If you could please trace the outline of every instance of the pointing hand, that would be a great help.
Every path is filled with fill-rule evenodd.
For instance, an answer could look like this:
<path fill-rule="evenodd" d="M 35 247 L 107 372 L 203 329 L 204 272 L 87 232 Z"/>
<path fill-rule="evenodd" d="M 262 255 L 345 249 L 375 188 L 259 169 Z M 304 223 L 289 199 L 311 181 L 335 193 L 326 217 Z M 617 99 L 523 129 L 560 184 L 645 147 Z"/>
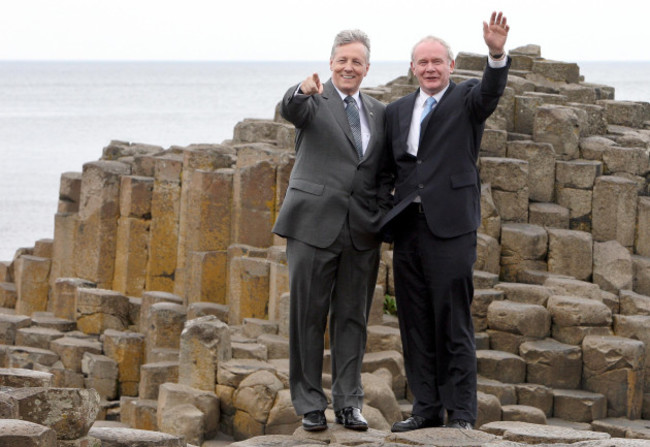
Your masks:
<path fill-rule="evenodd" d="M 313 73 L 313 74 L 309 76 L 301 83 L 300 88 L 303 94 L 307 95 L 322 94 L 323 92 L 323 86 L 321 82 L 317 73 Z"/>

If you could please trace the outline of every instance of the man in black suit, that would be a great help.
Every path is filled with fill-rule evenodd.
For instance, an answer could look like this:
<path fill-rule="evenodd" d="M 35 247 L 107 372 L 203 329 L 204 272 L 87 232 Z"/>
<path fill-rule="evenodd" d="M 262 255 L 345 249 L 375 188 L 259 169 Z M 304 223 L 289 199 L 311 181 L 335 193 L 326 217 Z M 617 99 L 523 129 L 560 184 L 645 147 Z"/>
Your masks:
<path fill-rule="evenodd" d="M 441 39 L 429 35 L 413 47 L 411 69 L 419 83 L 419 89 L 389 105 L 386 110 L 386 139 L 395 180 L 395 205 L 382 222 L 394 238 L 394 274 L 398 313 L 408 382 L 414 397 L 412 416 L 393 425 L 392 431 L 399 432 L 443 425 L 446 410 L 448 420 L 447 427 L 471 429 L 477 418 L 475 341 L 470 307 L 473 296 L 473 265 L 476 259 L 476 231 L 480 223 L 480 183 L 477 161 L 485 121 L 495 109 L 506 85 L 510 59 L 503 54 L 509 27 L 502 13 L 493 13 L 489 23 L 483 23 L 484 39 L 489 51 L 488 62 L 481 81 L 474 79 L 457 84 L 449 81 L 455 65 L 450 47 Z"/>
<path fill-rule="evenodd" d="M 336 36 L 330 58 L 331 79 L 323 84 L 315 73 L 287 91 L 281 103 L 281 115 L 296 126 L 296 157 L 285 198 L 273 230 L 277 234 L 286 238 L 290 283 L 290 389 L 295 412 L 303 415 L 302 427 L 310 432 L 327 429 L 324 411 L 329 404 L 321 384 L 325 329 L 329 313 L 330 342 L 332 367 L 332 400 L 337 422 L 350 429 L 367 430 L 368 425 L 361 413 L 363 396 L 361 369 L 366 340 L 366 327 L 378 271 L 381 219 L 390 206 L 390 174 L 382 187 L 380 168 L 385 166 L 386 154 L 384 140 L 384 104 L 358 91 L 369 68 L 370 47 L 368 37 L 360 30 L 346 30 Z"/>

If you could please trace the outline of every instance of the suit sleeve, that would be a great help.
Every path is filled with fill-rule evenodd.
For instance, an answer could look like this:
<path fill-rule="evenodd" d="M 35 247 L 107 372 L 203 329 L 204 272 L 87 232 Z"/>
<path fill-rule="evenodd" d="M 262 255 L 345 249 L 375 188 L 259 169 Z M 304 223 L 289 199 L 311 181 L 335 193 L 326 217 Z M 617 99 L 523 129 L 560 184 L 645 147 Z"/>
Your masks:
<path fill-rule="evenodd" d="M 382 150 L 382 158 L 380 164 L 379 175 L 379 186 L 377 202 L 381 210 L 386 213 L 393 207 L 394 201 L 393 193 L 396 177 L 396 168 L 393 157 L 392 146 L 392 139 L 390 121 L 390 116 L 387 109 L 385 117 L 384 130 L 385 134 L 384 143 Z"/>
<path fill-rule="evenodd" d="M 315 95 L 305 95 L 296 93 L 300 84 L 296 84 L 288 89 L 283 98 L 280 112 L 282 117 L 293 124 L 297 128 L 304 128 L 312 118 L 315 113 L 317 105 Z"/>
<path fill-rule="evenodd" d="M 484 122 L 495 110 L 507 84 L 508 73 L 511 62 L 511 58 L 509 56 L 506 66 L 501 68 L 491 68 L 487 63 L 481 82 L 475 84 L 470 91 L 468 98 L 470 109 L 475 119 L 479 122 Z"/>

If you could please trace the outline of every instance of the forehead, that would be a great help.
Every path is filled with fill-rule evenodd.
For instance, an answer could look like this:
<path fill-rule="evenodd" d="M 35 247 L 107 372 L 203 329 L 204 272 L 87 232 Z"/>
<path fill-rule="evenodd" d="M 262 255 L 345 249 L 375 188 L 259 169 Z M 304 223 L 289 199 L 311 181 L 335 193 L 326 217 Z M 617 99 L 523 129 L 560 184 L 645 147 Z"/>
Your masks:
<path fill-rule="evenodd" d="M 347 44 L 336 46 L 334 53 L 333 58 L 338 58 L 342 57 L 351 58 L 358 58 L 366 61 L 366 55 L 365 46 L 360 42 L 353 42 Z"/>
<path fill-rule="evenodd" d="M 424 41 L 416 46 L 413 55 L 413 59 L 417 61 L 417 60 L 425 58 L 439 58 L 448 59 L 448 53 L 446 48 L 440 42 L 434 41 Z"/>

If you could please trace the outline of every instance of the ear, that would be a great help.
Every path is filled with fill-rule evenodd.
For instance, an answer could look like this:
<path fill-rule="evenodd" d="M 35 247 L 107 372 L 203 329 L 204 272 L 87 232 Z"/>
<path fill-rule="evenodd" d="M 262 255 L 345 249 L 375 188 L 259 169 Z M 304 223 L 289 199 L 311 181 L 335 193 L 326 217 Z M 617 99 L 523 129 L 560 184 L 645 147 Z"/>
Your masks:
<path fill-rule="evenodd" d="M 452 60 L 450 64 L 450 73 L 454 71 L 455 67 L 455 60 Z"/>

